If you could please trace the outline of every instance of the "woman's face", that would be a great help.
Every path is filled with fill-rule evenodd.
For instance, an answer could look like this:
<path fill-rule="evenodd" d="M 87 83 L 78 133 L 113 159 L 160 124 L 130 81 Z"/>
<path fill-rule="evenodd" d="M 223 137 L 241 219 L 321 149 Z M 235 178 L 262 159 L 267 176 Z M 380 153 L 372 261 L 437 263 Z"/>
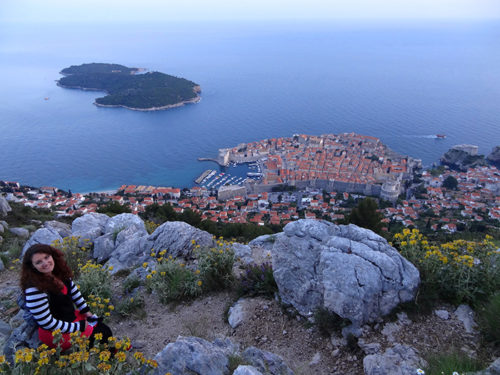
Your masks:
<path fill-rule="evenodd" d="M 32 263 L 36 270 L 37 270 L 42 273 L 47 274 L 51 273 L 53 271 L 54 267 L 54 261 L 52 256 L 48 254 L 44 253 L 35 253 L 32 257 Z"/>

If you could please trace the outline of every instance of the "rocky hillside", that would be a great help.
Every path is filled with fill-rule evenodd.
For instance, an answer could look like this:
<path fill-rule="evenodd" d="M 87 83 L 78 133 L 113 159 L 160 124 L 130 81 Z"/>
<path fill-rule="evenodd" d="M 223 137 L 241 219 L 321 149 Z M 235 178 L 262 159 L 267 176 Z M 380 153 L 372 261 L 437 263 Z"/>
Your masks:
<path fill-rule="evenodd" d="M 445 304 L 436 307 L 427 315 L 404 312 L 401 304 L 415 300 L 420 280 L 419 271 L 383 238 L 368 230 L 352 225 L 344 226 L 316 220 L 301 220 L 288 224 L 282 233 L 260 237 L 247 244 L 229 243 L 227 252 L 232 258 L 231 284 L 226 283 L 224 289 L 197 293 L 198 297 L 181 299 L 166 305 L 160 303 L 161 292 L 152 283 L 165 267 L 174 264 L 197 275 L 205 259 L 199 255 L 205 248 L 209 256 L 226 255 L 220 240 L 183 222 L 166 222 L 149 234 L 141 218 L 131 214 L 121 214 L 111 218 L 102 214 L 88 214 L 74 220 L 71 224 L 48 221 L 28 233 L 22 252 L 35 243 L 58 243 L 65 247 L 73 237 L 80 247 L 90 249 L 90 257 L 104 266 L 110 276 L 105 282 L 112 288 L 111 299 L 116 309 L 107 320 L 117 336 L 130 336 L 134 347 L 155 358 L 158 364 L 155 374 L 315 374 L 415 374 L 418 368 L 425 368 L 429 353 L 446 352 L 452 347 L 464 354 L 491 363 L 499 353 L 493 348 L 483 346 L 473 310 L 465 305 L 456 306 Z M 8 358 L 19 345 L 37 346 L 37 335 L 24 321 L 14 301 L 18 294 L 16 261 L 11 262 L 0 274 L 1 289 L 0 294 L 0 342 Z M 271 264 L 276 289 L 269 299 L 250 293 L 238 294 L 238 282 L 248 276 L 248 271 L 257 269 L 253 287 L 263 280 Z M 134 299 L 143 301 L 137 314 L 119 307 Z M 490 374 L 500 369 L 500 359 L 491 366 Z M 11 231 L 6 222 L 1 223 L 2 231 Z"/>

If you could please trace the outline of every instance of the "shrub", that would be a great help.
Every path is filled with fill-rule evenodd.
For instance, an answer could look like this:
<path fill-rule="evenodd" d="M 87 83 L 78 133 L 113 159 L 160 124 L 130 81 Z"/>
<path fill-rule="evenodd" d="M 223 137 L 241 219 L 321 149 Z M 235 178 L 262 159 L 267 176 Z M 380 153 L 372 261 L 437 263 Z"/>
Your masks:
<path fill-rule="evenodd" d="M 156 269 L 146 276 L 146 287 L 151 291 L 155 291 L 158 295 L 160 302 L 165 304 L 172 301 L 176 301 L 193 298 L 201 294 L 202 288 L 202 282 L 199 277 L 199 272 L 191 270 L 185 267 L 185 264 L 176 262 L 172 257 L 166 258 L 160 257 L 159 263 Z M 161 251 L 159 255 L 164 255 Z"/>
<path fill-rule="evenodd" d="M 265 263 L 261 265 L 252 264 L 247 266 L 245 272 L 239 282 L 238 290 L 239 294 L 254 296 L 259 295 L 272 298 L 278 290 L 273 274 L 271 263 Z"/>
<path fill-rule="evenodd" d="M 93 298 L 109 299 L 112 295 L 112 291 L 110 285 L 110 277 L 109 268 L 103 266 L 90 261 L 88 261 L 81 269 L 80 275 L 76 283 L 77 283 L 82 294 L 86 299 Z"/>
<path fill-rule="evenodd" d="M 395 244 L 399 249 L 402 255 L 415 265 L 419 269 L 421 278 L 420 295 L 424 298 L 437 298 L 457 304 L 462 303 L 468 303 L 474 305 L 486 300 L 500 288 L 500 256 L 489 236 L 480 242 L 457 240 L 437 245 L 430 244 L 424 236 L 416 229 L 405 229 L 402 233 L 398 233 L 394 236 Z"/>
<path fill-rule="evenodd" d="M 23 243 L 18 237 L 14 236 L 6 235 L 4 239 L 4 242 L 0 248 L 2 250 L 2 254 L 0 254 L 0 258 L 3 262 L 6 267 L 13 263 L 15 264 L 20 262 L 20 257 L 22 253 Z M 12 266 L 11 269 L 15 269 Z"/>
<path fill-rule="evenodd" d="M 144 309 L 145 303 L 143 296 L 137 293 L 134 296 L 128 297 L 123 298 L 121 302 L 117 306 L 117 312 L 120 316 L 124 317 L 135 316 L 139 318 L 143 318 L 147 315 Z"/>
<path fill-rule="evenodd" d="M 118 340 L 112 337 L 106 345 L 97 339 L 92 349 L 88 338 L 79 336 L 79 332 L 71 333 L 72 348 L 71 352 L 62 353 L 60 347 L 49 349 L 44 343 L 36 349 L 25 348 L 18 350 L 15 354 L 13 363 L 7 363 L 5 356 L 0 356 L 0 372 L 10 375 L 15 374 L 90 374 L 104 373 L 109 374 L 138 374 L 149 373 L 159 365 L 155 361 L 148 359 L 140 352 L 131 353 L 126 350 L 130 347 L 130 339 Z M 61 333 L 55 331 L 55 342 L 59 341 L 62 337 Z"/>
<path fill-rule="evenodd" d="M 147 229 L 148 234 L 151 234 L 161 225 L 156 223 L 155 222 L 150 220 L 146 220 L 144 223 L 145 225 L 146 231 Z"/>
<path fill-rule="evenodd" d="M 468 357 L 461 353 L 454 352 L 450 353 L 432 354 L 426 358 L 428 365 L 425 369 L 425 375 L 432 375 L 453 374 L 458 373 L 462 374 L 468 372 L 476 371 L 480 370 L 484 367 L 480 361 Z"/>
<path fill-rule="evenodd" d="M 141 285 L 141 283 L 140 279 L 136 276 L 132 276 L 125 279 L 125 281 L 123 283 L 123 289 L 125 293 L 129 293 L 133 291 L 133 290 Z"/>
<path fill-rule="evenodd" d="M 234 252 L 232 248 L 232 243 L 219 238 L 216 243 L 216 247 L 208 249 L 197 250 L 198 265 L 200 272 L 200 276 L 203 283 L 203 289 L 207 291 L 224 289 L 232 285 L 234 278 L 232 273 L 232 269 L 234 262 Z"/>
<path fill-rule="evenodd" d="M 84 241 L 85 245 L 80 247 L 79 242 L 79 236 L 72 236 L 70 237 L 65 237 L 62 241 L 58 240 L 53 241 L 51 245 L 52 246 L 61 250 L 65 255 L 66 261 L 68 265 L 72 270 L 76 279 L 80 275 L 80 270 L 90 257 L 90 240 L 86 239 Z"/>
<path fill-rule="evenodd" d="M 490 299 L 490 300 L 483 308 L 479 310 L 479 319 L 481 330 L 486 341 L 490 342 L 497 346 L 500 346 L 500 294 L 497 294 Z"/>

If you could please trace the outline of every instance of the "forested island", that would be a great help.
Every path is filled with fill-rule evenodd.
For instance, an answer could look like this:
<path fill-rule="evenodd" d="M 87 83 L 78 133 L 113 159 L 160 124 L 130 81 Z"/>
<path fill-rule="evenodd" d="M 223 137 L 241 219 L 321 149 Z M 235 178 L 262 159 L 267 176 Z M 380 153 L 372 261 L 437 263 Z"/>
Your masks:
<path fill-rule="evenodd" d="M 57 84 L 62 87 L 89 90 L 105 91 L 108 95 L 95 100 L 95 105 L 106 107 L 123 107 L 128 109 L 145 111 L 166 109 L 183 105 L 187 103 L 195 103 L 199 101 L 200 87 L 194 82 L 159 72 L 150 72 L 139 74 L 144 69 L 136 68 L 130 68 L 119 64 L 89 63 L 90 64 L 74 65 L 64 69 L 60 73 L 65 76 L 59 80 Z"/>

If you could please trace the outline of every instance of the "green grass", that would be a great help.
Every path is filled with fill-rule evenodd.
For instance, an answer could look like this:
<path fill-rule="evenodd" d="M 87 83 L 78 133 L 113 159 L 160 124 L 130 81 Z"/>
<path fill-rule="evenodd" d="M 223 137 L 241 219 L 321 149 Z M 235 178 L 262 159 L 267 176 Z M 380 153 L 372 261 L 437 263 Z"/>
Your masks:
<path fill-rule="evenodd" d="M 495 346 L 500 346 L 500 294 L 496 294 L 498 295 L 493 296 L 485 306 L 479 310 L 479 321 L 483 337 L 486 341 L 491 343 Z"/>
<path fill-rule="evenodd" d="M 442 374 L 450 375 L 454 372 L 463 373 L 474 371 L 478 371 L 482 369 L 486 366 L 478 360 L 473 359 L 468 357 L 462 353 L 458 352 L 451 352 L 453 353 L 435 354 L 430 355 L 426 358 L 428 365 L 425 369 L 425 374 L 428 375 L 444 375 Z"/>

